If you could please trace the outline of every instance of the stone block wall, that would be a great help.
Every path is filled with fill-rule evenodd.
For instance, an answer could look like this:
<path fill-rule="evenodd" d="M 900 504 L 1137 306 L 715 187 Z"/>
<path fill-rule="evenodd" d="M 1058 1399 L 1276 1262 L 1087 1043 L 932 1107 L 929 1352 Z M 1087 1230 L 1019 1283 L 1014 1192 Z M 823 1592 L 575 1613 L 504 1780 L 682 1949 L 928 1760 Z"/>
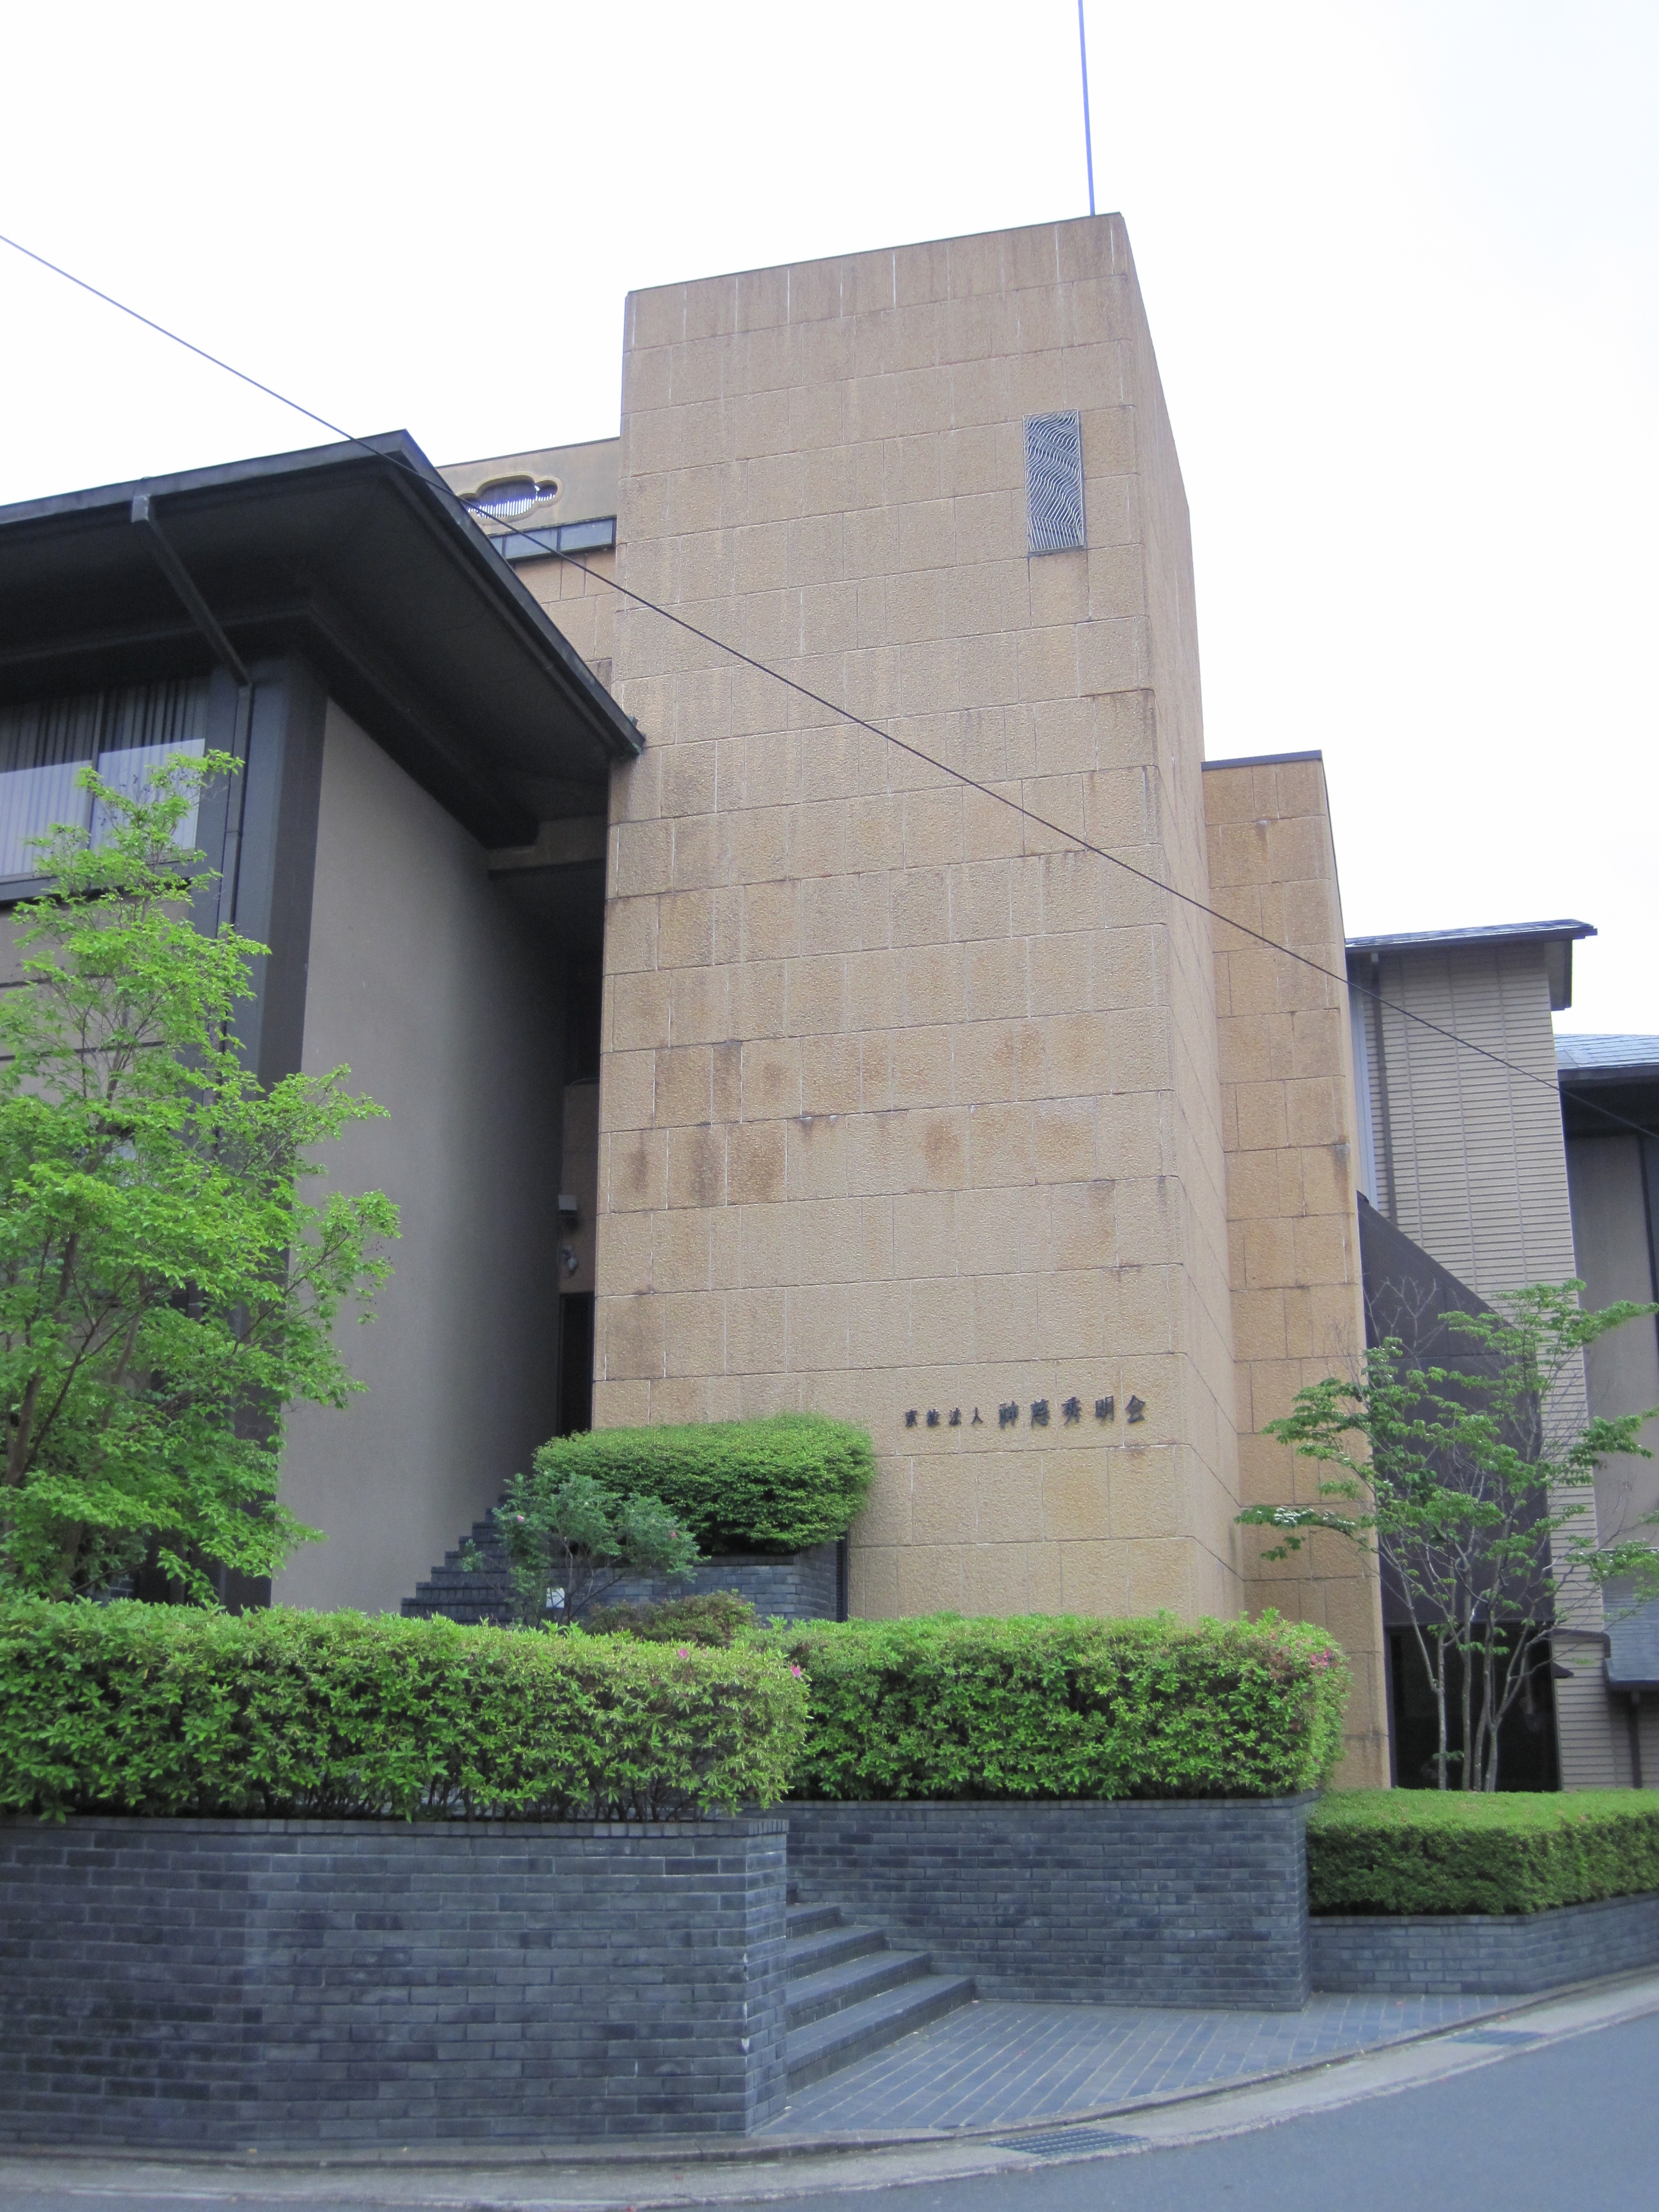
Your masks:
<path fill-rule="evenodd" d="M 744 2134 L 781 2112 L 784 2095 L 785 1823 L 773 1818 L 655 1825 L 252 1821 L 82 1818 L 63 1824 L 0 1820 L 0 2141 L 232 2148 Z"/>
<path fill-rule="evenodd" d="M 662 288 L 631 297 L 626 319 L 617 578 L 828 699 L 822 708 L 634 603 L 612 613 L 614 685 L 648 749 L 612 780 L 601 1100 L 595 1424 L 718 1419 L 800 1405 L 861 1420 L 876 1437 L 880 1472 L 853 1540 L 854 1612 L 1236 1613 L 1240 1606 L 1230 1309 L 1210 922 L 1162 887 L 1206 896 L 1198 669 L 1186 501 L 1123 224 L 1104 217 Z M 1024 508 L 1024 416 L 1073 408 L 1081 415 L 1087 549 L 1030 558 Z M 935 768 L 841 716 L 842 707 L 945 765 Z M 1075 830 L 1130 867 L 1067 844 Z"/>
<path fill-rule="evenodd" d="M 1322 763 L 1317 755 L 1206 764 L 1203 776 L 1213 902 L 1220 911 L 1318 963 L 1309 967 L 1237 931 L 1217 927 L 1216 965 L 1241 1483 L 1247 1504 L 1315 1501 L 1320 1471 L 1262 1433 L 1265 1424 L 1290 1412 L 1297 1389 L 1328 1376 L 1350 1374 L 1364 1354 L 1364 1314 L 1356 1194 L 1361 1169 L 1341 904 Z M 1374 1562 L 1336 1536 L 1321 1536 L 1284 1564 L 1261 1561 L 1266 1534 L 1243 1530 L 1250 1610 L 1268 1605 L 1327 1628 L 1341 1642 L 1355 1673 L 1340 1782 L 1358 1787 L 1385 1784 L 1389 1776 L 1380 1588 Z"/>
<path fill-rule="evenodd" d="M 974 1975 L 981 1996 L 1042 2001 L 1296 2010 L 1305 2003 L 1310 1990 L 1304 1798 L 1203 1802 L 791 1803 L 788 1807 L 790 1881 L 804 1902 L 838 1902 L 930 1952 L 937 1972 Z"/>

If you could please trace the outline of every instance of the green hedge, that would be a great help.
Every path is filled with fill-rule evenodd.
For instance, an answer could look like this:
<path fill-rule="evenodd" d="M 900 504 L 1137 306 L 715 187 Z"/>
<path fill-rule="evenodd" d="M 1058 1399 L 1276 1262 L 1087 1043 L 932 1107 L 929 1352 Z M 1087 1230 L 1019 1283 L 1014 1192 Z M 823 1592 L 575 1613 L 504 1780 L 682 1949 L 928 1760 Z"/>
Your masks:
<path fill-rule="evenodd" d="M 1316 1914 L 1428 1915 L 1522 1913 L 1659 1889 L 1659 1791 L 1583 1790 L 1558 1794 L 1447 1792 L 1409 1790 L 1334 1791 L 1312 1810 L 1307 1832 L 1310 1909 Z"/>
<path fill-rule="evenodd" d="M 804 1685 L 779 1657 L 750 1648 L 710 1650 L 339 1613 L 321 1615 L 275 1609 L 235 1617 L 185 1607 L 21 1602 L 0 1610 L 0 1812 L 416 1818 L 495 1814 L 525 1818 L 678 1819 L 782 1796 L 805 1721 Z"/>
<path fill-rule="evenodd" d="M 537 1472 L 559 1479 L 588 1475 L 620 1498 L 640 1494 L 658 1498 L 708 1551 L 761 1547 L 795 1552 L 841 1536 L 866 1500 L 875 1466 L 869 1435 L 852 1425 L 815 1414 L 786 1414 L 738 1422 L 592 1431 L 553 1440 L 535 1453 Z"/>
<path fill-rule="evenodd" d="M 802 1667 L 811 1684 L 811 1720 L 791 1795 L 830 1800 L 1266 1796 L 1322 1787 L 1340 1753 L 1349 1675 L 1344 1656 L 1325 1632 L 1269 1617 L 1259 1625 L 1030 1617 L 1004 1620 L 945 1616 L 878 1623 L 811 1624 L 763 1632 L 756 1641 Z"/>
<path fill-rule="evenodd" d="M 715 1591 L 645 1605 L 623 1602 L 598 1608 L 584 1616 L 582 1626 L 589 1635 L 625 1633 L 652 1643 L 685 1642 L 724 1648 L 748 1636 L 756 1625 L 753 1604 L 731 1591 Z"/>

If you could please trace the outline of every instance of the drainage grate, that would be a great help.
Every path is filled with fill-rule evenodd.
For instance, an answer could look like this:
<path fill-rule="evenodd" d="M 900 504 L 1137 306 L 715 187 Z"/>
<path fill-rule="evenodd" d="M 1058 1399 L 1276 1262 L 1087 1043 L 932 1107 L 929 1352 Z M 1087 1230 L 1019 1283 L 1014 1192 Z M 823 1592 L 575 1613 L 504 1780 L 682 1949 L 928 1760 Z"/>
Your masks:
<path fill-rule="evenodd" d="M 1460 2043 L 1500 2046 L 1518 2045 L 1530 2044 L 1545 2039 L 1542 2032 L 1497 2028 L 1471 2030 L 1454 2036 L 1449 2040 Z"/>
<path fill-rule="evenodd" d="M 1086 2125 L 1077 2125 L 1053 2130 L 997 2140 L 996 2147 L 1044 2157 L 1060 2157 L 1077 2154 L 1143 2146 L 1146 2139 L 1135 2135 Z"/>

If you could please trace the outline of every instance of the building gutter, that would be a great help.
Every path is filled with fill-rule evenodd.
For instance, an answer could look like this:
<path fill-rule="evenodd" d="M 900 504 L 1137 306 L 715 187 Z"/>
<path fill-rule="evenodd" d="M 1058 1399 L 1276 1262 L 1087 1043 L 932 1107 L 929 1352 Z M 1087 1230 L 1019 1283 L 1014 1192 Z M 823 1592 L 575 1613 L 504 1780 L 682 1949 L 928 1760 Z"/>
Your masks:
<path fill-rule="evenodd" d="M 162 528 L 150 493 L 139 493 L 131 500 L 130 519 L 217 660 L 239 686 L 230 751 L 237 764 L 228 800 L 220 869 L 215 933 L 235 923 L 247 780 L 246 773 L 254 690 L 252 676 Z"/>

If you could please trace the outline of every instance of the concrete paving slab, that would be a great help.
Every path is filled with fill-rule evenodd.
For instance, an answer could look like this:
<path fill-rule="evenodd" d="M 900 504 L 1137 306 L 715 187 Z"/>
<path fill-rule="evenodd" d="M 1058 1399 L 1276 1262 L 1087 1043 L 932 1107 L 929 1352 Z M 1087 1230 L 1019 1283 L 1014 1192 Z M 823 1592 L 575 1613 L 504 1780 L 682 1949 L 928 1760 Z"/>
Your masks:
<path fill-rule="evenodd" d="M 1493 2014 L 1510 1999 L 1316 1996 L 1302 2013 L 1256 2013 L 993 2002 L 976 2002 L 792 2095 L 785 2113 L 762 2133 L 772 2137 L 854 2131 L 986 2130 L 1119 2109 L 1317 2063 Z"/>

